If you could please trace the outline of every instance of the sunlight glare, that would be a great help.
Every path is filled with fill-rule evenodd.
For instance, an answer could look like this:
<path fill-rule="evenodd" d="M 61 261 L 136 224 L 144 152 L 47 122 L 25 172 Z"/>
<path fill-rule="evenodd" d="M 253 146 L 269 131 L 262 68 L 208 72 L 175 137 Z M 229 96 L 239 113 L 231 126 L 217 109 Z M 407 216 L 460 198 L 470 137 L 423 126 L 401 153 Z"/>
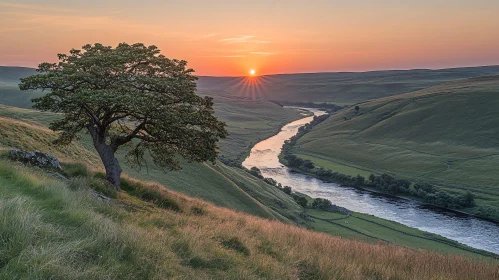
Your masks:
<path fill-rule="evenodd" d="M 256 74 L 256 71 L 253 69 L 250 70 L 250 75 L 253 76 Z"/>

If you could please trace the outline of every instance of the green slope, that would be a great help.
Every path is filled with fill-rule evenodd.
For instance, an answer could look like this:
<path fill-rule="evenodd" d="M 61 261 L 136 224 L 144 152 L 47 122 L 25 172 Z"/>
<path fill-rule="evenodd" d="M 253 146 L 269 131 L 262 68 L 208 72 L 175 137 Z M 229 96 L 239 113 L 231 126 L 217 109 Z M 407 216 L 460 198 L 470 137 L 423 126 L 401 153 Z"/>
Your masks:
<path fill-rule="evenodd" d="M 357 104 L 361 109 L 357 114 L 353 106 L 334 115 L 301 138 L 294 150 L 296 154 L 312 160 L 320 166 L 334 170 L 343 165 L 349 173 L 373 172 L 378 173 L 387 172 L 402 177 L 433 182 L 453 190 L 470 190 L 479 195 L 480 202 L 499 206 L 499 174 L 493 169 L 499 162 L 499 76 L 489 76 L 452 82 L 415 92 Z"/>
<path fill-rule="evenodd" d="M 285 198 L 286 208 L 271 210 L 269 206 L 274 207 L 275 202 L 264 200 L 259 201 L 251 196 L 253 188 L 271 188 L 261 181 L 257 184 L 247 183 L 255 180 L 252 175 L 236 168 L 225 167 L 217 170 L 212 164 L 184 163 L 182 171 L 165 172 L 150 164 L 148 168 L 138 171 L 125 164 L 124 152 L 117 154 L 125 173 L 137 179 L 161 183 L 170 189 L 184 193 L 192 197 L 197 197 L 211 202 L 217 205 L 227 207 L 266 218 L 276 218 L 289 223 L 291 218 L 297 220 L 300 207 L 293 201 L 283 195 L 279 198 Z M 51 144 L 56 138 L 56 134 L 47 128 L 49 122 L 58 117 L 54 114 L 0 105 L 0 149 L 18 148 L 25 150 L 40 150 L 54 154 L 62 160 L 76 162 L 83 162 L 95 168 L 101 168 L 101 163 L 88 137 L 83 137 L 81 142 L 62 147 L 58 147 Z M 300 116 L 294 111 L 286 110 L 272 103 L 260 102 L 265 103 L 260 109 L 253 112 L 256 120 L 251 126 L 252 128 L 259 125 L 268 130 L 261 132 L 269 136 L 280 128 L 278 120 L 270 124 L 266 122 L 259 124 L 258 121 L 263 119 L 261 115 L 266 114 L 266 110 L 273 110 L 276 118 L 286 116 Z M 245 136 L 240 142 L 245 147 L 249 147 L 251 141 L 256 141 L 258 134 L 254 132 Z M 228 114 L 222 118 L 229 123 L 229 131 L 233 124 L 231 116 Z M 237 109 L 237 105 L 223 104 L 224 108 Z M 221 143 L 223 152 L 224 145 L 231 145 L 230 138 Z M 237 183 L 228 178 L 239 177 Z M 232 155 L 239 155 L 238 150 L 234 150 Z M 237 145 L 233 145 L 231 149 L 237 149 Z M 239 113 L 244 117 L 245 110 Z M 248 188 L 242 189 L 243 184 Z M 237 139 L 238 135 L 231 139 Z"/>
<path fill-rule="evenodd" d="M 452 255 L 438 254 L 421 250 L 411 250 L 381 243 L 373 244 L 339 238 L 232 211 L 170 191 L 164 191 L 157 186 L 130 182 L 158 195 L 163 199 L 176 206 L 175 210 L 162 208 L 131 192 L 121 191 L 113 201 L 104 201 L 93 195 L 88 183 L 91 177 L 75 177 L 70 181 L 59 181 L 37 168 L 30 168 L 0 159 L 0 279 L 329 279 L 333 278 L 356 279 L 412 279 L 415 275 L 423 279 L 497 279 L 497 261 Z"/>
<path fill-rule="evenodd" d="M 286 124 L 302 117 L 298 110 L 287 108 L 283 108 L 273 103 L 264 101 L 248 100 L 224 96 L 214 96 L 216 116 L 226 122 L 228 130 L 230 134 L 226 139 L 221 140 L 221 154 L 226 158 L 240 164 L 248 156 L 252 146 L 258 142 L 274 135 Z"/>

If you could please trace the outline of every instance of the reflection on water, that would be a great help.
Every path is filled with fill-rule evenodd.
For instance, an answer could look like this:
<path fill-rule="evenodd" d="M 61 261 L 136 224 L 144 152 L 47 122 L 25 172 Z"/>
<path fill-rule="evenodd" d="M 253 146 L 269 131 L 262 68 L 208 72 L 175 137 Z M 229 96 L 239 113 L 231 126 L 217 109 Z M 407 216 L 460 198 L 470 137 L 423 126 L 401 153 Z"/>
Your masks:
<path fill-rule="evenodd" d="M 466 215 L 449 211 L 444 211 L 439 208 L 421 204 L 416 202 L 382 195 L 350 187 L 342 187 L 333 183 L 326 183 L 309 176 L 293 172 L 279 162 L 278 158 L 284 141 L 295 135 L 300 127 L 311 121 L 313 117 L 307 117 L 285 125 L 278 134 L 270 138 L 257 143 L 253 148 L 249 156 L 243 163 L 244 167 L 249 168 L 256 166 L 261 170 L 263 176 L 272 178 L 283 185 L 291 186 L 294 191 L 302 192 L 313 197 L 320 197 L 329 199 L 335 204 L 354 211 L 374 215 L 381 218 L 395 221 L 411 227 L 437 234 L 470 246 L 499 254 L 499 225 L 494 223 L 479 219 Z M 317 115 L 323 114 L 323 112 L 313 109 L 309 109 Z"/>

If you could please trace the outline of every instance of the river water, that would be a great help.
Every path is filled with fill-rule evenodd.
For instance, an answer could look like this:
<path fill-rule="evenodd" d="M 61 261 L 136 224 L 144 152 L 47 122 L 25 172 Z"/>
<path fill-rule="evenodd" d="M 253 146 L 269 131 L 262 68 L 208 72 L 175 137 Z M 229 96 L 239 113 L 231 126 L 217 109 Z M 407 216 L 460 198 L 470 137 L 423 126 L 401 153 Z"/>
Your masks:
<path fill-rule="evenodd" d="M 296 134 L 300 127 L 312 121 L 312 117 L 306 117 L 285 125 L 277 135 L 257 143 L 252 149 L 250 154 L 243 163 L 243 167 L 250 168 L 255 166 L 261 170 L 263 176 L 272 178 L 283 185 L 291 186 L 294 191 L 303 193 L 315 198 L 319 197 L 329 199 L 335 204 L 357 212 L 369 214 L 396 222 L 428 232 L 437 234 L 475 248 L 481 249 L 499 254 L 499 224 L 480 219 L 467 215 L 444 210 L 408 200 L 385 196 L 351 187 L 345 187 L 332 183 L 327 183 L 309 176 L 294 172 L 279 162 L 278 158 L 285 140 L 289 139 Z M 324 113 L 315 109 L 306 109 L 318 116 Z"/>

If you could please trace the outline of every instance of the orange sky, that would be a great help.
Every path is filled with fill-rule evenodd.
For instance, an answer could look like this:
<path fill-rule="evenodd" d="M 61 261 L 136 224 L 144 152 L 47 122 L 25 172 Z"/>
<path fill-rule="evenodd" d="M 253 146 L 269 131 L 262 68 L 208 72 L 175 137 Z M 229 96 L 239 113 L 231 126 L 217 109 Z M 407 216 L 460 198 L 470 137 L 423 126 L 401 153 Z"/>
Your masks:
<path fill-rule="evenodd" d="M 278 1 L 192 0 L 188 1 L 158 0 L 127 1 L 123 0 L 90 0 L 82 1 L 48 0 L 40 1 L 30 0 L 0 1 L 0 65 L 36 66 L 43 61 L 55 61 L 57 53 L 80 47 L 85 44 L 98 42 L 115 46 L 118 42 L 156 44 L 167 57 L 187 60 L 198 75 L 247 75 L 250 69 L 255 69 L 259 74 L 336 71 L 362 71 L 384 69 L 434 68 L 499 64 L 499 0 L 452 1 L 448 0 L 418 1 L 372 0 L 356 1 L 296 0 Z"/>

